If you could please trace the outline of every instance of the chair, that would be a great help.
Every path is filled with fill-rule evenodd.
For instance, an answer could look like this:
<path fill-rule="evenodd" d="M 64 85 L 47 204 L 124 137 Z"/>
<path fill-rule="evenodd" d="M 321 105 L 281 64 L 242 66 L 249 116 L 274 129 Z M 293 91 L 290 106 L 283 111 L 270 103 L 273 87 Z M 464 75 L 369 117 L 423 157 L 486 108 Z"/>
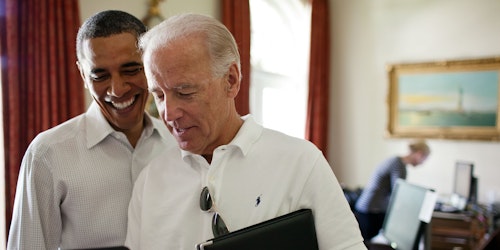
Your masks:
<path fill-rule="evenodd" d="M 361 188 L 351 189 L 344 187 L 342 189 L 345 197 L 352 211 L 354 211 L 354 208 L 357 200 L 361 194 L 362 193 L 362 189 Z"/>
<path fill-rule="evenodd" d="M 492 233 L 489 238 L 482 242 L 477 249 L 478 250 L 496 250 L 500 249 L 500 229 L 498 229 Z"/>
<path fill-rule="evenodd" d="M 387 244 L 378 243 L 374 243 L 370 242 L 365 244 L 368 250 L 394 250 L 394 248 Z"/>

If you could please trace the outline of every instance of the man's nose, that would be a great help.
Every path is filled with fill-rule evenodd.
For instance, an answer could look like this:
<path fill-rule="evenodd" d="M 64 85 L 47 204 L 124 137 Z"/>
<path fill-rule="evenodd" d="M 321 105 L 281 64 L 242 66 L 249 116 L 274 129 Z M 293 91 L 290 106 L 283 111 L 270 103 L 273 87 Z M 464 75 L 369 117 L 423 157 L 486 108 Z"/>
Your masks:
<path fill-rule="evenodd" d="M 130 84 L 125 81 L 126 80 L 119 76 L 113 76 L 109 87 L 108 90 L 107 94 L 111 96 L 120 97 L 122 96 L 130 90 Z"/>
<path fill-rule="evenodd" d="M 181 102 L 174 97 L 168 97 L 170 98 L 166 98 L 164 103 L 163 112 L 164 117 L 167 122 L 172 121 L 174 121 L 182 116 L 183 111 L 182 110 Z"/>

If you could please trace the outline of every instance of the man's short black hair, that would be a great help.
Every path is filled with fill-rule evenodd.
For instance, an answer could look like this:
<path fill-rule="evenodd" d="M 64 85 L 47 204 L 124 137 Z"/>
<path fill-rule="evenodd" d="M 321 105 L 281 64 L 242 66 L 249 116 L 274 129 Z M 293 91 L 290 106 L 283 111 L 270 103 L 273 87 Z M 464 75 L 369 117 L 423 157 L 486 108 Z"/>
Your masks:
<path fill-rule="evenodd" d="M 126 12 L 117 10 L 108 10 L 99 12 L 87 19 L 80 28 L 77 35 L 76 46 L 77 56 L 80 61 L 81 57 L 81 47 L 84 40 L 102 37 L 106 37 L 117 34 L 126 33 L 130 33 L 136 36 L 137 39 L 147 30 L 145 25 L 136 17 Z"/>

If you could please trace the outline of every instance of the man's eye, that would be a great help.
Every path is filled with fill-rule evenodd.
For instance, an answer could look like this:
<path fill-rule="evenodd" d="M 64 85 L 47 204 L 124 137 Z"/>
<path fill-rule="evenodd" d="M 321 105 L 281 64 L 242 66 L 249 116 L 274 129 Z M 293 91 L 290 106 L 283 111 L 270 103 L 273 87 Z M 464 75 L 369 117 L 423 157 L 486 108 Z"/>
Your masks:
<path fill-rule="evenodd" d="M 158 93 L 152 92 L 153 97 L 157 100 L 163 100 L 164 96 L 164 94 L 162 93 Z"/>
<path fill-rule="evenodd" d="M 103 81 L 109 78 L 109 76 L 107 75 L 92 75 L 94 76 L 90 76 L 91 80 L 97 82 Z"/>
<path fill-rule="evenodd" d="M 137 68 L 133 68 L 127 69 L 123 71 L 125 73 L 123 74 L 130 75 L 135 75 L 142 71 L 143 69 L 143 67 L 135 67 Z"/>
<path fill-rule="evenodd" d="M 190 97 L 195 93 L 193 92 L 178 92 L 178 95 L 181 97 L 186 98 Z"/>

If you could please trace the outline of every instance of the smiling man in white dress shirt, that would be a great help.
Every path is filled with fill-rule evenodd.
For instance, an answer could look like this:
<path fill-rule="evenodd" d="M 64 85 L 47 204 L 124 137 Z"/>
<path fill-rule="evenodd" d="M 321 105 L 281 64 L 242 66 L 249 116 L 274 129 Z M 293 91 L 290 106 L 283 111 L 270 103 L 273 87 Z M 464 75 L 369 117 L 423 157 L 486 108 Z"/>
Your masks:
<path fill-rule="evenodd" d="M 73 249 L 123 246 L 126 235 L 128 205 L 135 180 L 145 165 L 165 147 L 176 142 L 161 121 L 146 114 L 144 110 L 148 96 L 147 85 L 140 52 L 137 46 L 138 37 L 147 30 L 140 20 L 129 14 L 121 11 L 103 11 L 87 19 L 78 32 L 77 41 L 77 66 L 93 100 L 87 112 L 58 126 L 41 133 L 32 141 L 23 159 L 19 176 L 12 221 L 8 241 L 8 249 Z"/>

